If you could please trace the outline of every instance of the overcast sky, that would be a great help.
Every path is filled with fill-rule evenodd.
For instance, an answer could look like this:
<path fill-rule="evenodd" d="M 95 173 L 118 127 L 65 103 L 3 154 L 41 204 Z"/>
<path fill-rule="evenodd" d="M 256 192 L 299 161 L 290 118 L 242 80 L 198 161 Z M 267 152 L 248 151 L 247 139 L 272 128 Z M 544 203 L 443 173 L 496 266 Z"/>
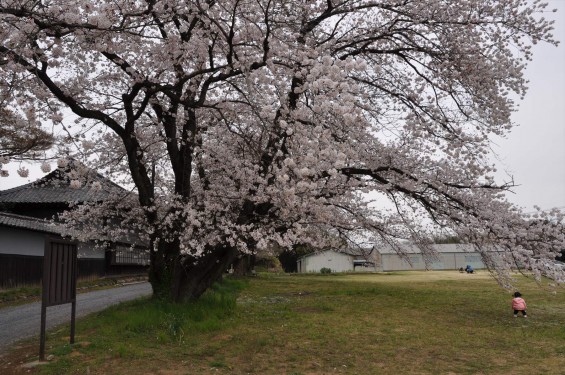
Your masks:
<path fill-rule="evenodd" d="M 550 9 L 558 9 L 557 13 L 546 13 L 545 18 L 555 20 L 555 37 L 562 42 L 558 47 L 545 44 L 534 46 L 534 57 L 526 72 L 526 78 L 530 81 L 529 90 L 518 111 L 513 117 L 513 121 L 519 124 L 506 139 L 497 142 L 493 149 L 500 155 L 499 168 L 501 172 L 505 171 L 514 177 L 514 182 L 520 186 L 513 189 L 515 193 L 507 195 L 510 201 L 531 211 L 535 204 L 544 209 L 555 207 L 565 208 L 565 0 L 548 0 Z M 503 172 L 498 177 L 503 178 Z"/>
<path fill-rule="evenodd" d="M 508 175 L 513 176 L 514 182 L 520 186 L 513 189 L 515 194 L 508 194 L 509 200 L 530 212 L 535 204 L 544 209 L 555 207 L 565 208 L 565 0 L 549 0 L 549 9 L 558 8 L 558 13 L 546 13 L 546 18 L 555 20 L 555 37 L 562 42 L 558 47 L 542 44 L 534 47 L 534 57 L 526 72 L 526 78 L 530 81 L 529 90 L 518 111 L 513 117 L 513 121 L 520 125 L 506 139 L 498 140 L 492 149 L 498 154 L 499 178 L 508 180 Z M 20 185 L 35 180 L 43 175 L 39 169 L 39 165 L 30 167 L 30 176 L 26 179 L 18 177 L 15 171 L 17 165 L 12 162 L 9 169 L 11 176 L 7 178 L 0 178 L 0 190 Z"/>

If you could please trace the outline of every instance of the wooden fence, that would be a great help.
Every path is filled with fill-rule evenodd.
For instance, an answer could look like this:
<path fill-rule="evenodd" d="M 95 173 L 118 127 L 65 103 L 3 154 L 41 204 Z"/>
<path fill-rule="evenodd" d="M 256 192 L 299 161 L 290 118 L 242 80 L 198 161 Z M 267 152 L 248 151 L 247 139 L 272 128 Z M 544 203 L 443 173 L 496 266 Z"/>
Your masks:
<path fill-rule="evenodd" d="M 40 285 L 43 273 L 43 256 L 31 256 L 8 254 L 0 254 L 0 289 L 18 287 L 32 285 Z M 78 259 L 77 265 L 78 267 L 78 279 L 92 279 L 105 276 L 105 259 L 84 259 Z"/>
<path fill-rule="evenodd" d="M 6 254 L 0 254 L 0 287 L 2 289 L 28 285 L 39 284 L 41 281 L 43 270 L 43 257 Z"/>
<path fill-rule="evenodd" d="M 43 256 L 32 256 L 9 254 L 0 254 L 0 289 L 3 289 L 41 284 L 43 272 Z M 91 280 L 106 276 L 135 275 L 147 273 L 148 269 L 148 265 L 134 264 L 116 264 L 109 258 L 107 253 L 106 259 L 97 259 L 79 258 L 77 262 L 79 280 Z"/>

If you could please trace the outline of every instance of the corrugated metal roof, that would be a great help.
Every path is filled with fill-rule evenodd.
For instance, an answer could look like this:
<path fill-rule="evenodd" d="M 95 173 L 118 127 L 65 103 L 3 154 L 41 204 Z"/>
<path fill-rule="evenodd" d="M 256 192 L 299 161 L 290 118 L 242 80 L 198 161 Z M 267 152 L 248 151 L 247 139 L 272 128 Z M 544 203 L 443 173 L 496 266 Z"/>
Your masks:
<path fill-rule="evenodd" d="M 370 257 L 376 253 L 385 254 L 397 254 L 397 251 L 393 248 L 389 246 L 383 247 L 379 247 L 375 246 L 374 248 L 358 249 L 360 248 L 334 249 L 321 251 L 307 254 L 300 258 L 304 258 L 327 251 L 331 251 L 360 258 Z M 476 252 L 472 244 L 432 244 L 432 248 L 439 253 L 455 253 Z M 400 244 L 399 246 L 402 251 L 407 254 L 420 254 L 421 250 L 416 245 L 410 244 Z"/>
<path fill-rule="evenodd" d="M 372 255 L 374 252 L 372 248 L 364 249 L 357 248 L 353 249 L 347 248 L 349 249 L 329 249 L 306 254 L 297 259 L 303 259 L 307 258 L 311 256 L 317 255 L 322 253 L 331 252 L 357 258 L 366 258 Z"/>
<path fill-rule="evenodd" d="M 454 253 L 475 252 L 476 250 L 474 249 L 472 244 L 432 244 L 432 248 L 439 253 Z M 402 251 L 408 254 L 418 254 L 422 252 L 416 245 L 410 244 L 401 244 L 400 247 Z M 397 252 L 394 248 L 390 247 L 385 247 L 381 248 L 377 248 L 376 251 L 381 254 L 397 254 Z"/>

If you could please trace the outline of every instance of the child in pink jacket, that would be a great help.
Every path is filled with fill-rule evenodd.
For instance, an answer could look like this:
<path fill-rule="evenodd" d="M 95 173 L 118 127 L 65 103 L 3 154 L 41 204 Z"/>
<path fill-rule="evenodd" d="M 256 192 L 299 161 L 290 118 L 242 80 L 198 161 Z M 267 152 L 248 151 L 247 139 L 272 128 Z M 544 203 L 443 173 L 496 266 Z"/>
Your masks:
<path fill-rule="evenodd" d="M 514 311 L 514 317 L 518 317 L 518 312 L 522 312 L 524 318 L 527 318 L 527 314 L 526 309 L 527 308 L 525 300 L 521 298 L 521 294 L 520 292 L 516 292 L 514 293 L 514 297 L 512 300 L 512 308 Z"/>

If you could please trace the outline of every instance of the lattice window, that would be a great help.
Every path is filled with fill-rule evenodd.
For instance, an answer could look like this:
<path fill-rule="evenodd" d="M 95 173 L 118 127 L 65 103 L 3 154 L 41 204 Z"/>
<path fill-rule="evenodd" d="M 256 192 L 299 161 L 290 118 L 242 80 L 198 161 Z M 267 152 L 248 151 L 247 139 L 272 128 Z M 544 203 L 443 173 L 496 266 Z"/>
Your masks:
<path fill-rule="evenodd" d="M 122 246 L 116 246 L 112 256 L 113 264 L 122 265 L 149 265 L 149 252 L 146 250 L 133 248 Z"/>

